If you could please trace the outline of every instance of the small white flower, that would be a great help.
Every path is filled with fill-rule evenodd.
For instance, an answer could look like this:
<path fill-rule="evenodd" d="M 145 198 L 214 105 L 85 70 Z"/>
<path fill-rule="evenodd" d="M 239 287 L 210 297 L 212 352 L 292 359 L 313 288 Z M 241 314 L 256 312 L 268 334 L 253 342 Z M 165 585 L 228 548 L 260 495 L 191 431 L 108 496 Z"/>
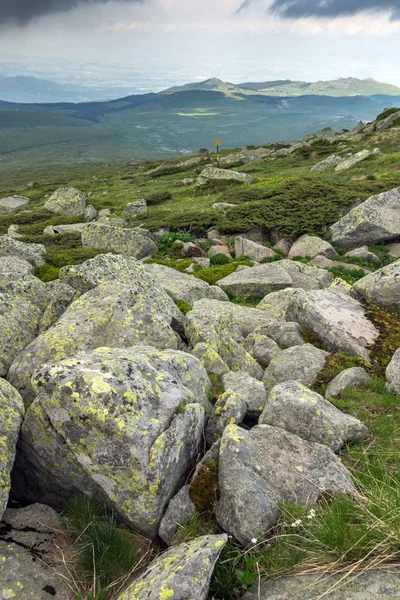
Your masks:
<path fill-rule="evenodd" d="M 257 543 L 257 539 L 256 538 L 252 538 L 251 541 L 252 544 L 256 544 Z"/>
<path fill-rule="evenodd" d="M 316 511 L 313 509 L 312 508 L 307 516 L 308 519 L 313 519 L 316 515 Z"/>
<path fill-rule="evenodd" d="M 297 519 L 296 521 L 291 524 L 291 527 L 299 527 L 297 526 L 301 525 L 302 521 L 301 519 Z"/>

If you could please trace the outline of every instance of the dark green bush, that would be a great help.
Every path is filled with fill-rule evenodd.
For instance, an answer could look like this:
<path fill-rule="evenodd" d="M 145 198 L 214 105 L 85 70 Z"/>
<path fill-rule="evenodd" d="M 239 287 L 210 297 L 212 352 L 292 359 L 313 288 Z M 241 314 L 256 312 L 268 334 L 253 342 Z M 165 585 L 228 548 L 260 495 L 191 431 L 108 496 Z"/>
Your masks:
<path fill-rule="evenodd" d="M 224 265 L 229 263 L 233 260 L 224 254 L 216 254 L 210 258 L 210 264 L 213 266 L 220 265 Z"/>
<path fill-rule="evenodd" d="M 327 270 L 335 277 L 340 278 L 351 284 L 365 276 L 365 273 L 363 269 L 349 269 L 343 266 L 339 265 L 337 266 L 331 267 Z"/>
<path fill-rule="evenodd" d="M 146 197 L 146 201 L 148 205 L 157 205 L 172 199 L 172 194 L 168 191 L 161 191 L 159 192 L 155 192 L 151 194 Z"/>
<path fill-rule="evenodd" d="M 50 265 L 44 265 L 37 268 L 35 274 L 40 280 L 46 283 L 47 282 L 52 281 L 59 278 L 59 274 L 60 268 L 55 267 Z"/>
<path fill-rule="evenodd" d="M 237 189 L 229 190 L 225 192 L 219 197 L 218 202 L 230 203 L 234 203 L 239 204 L 262 199 L 265 195 L 265 191 L 261 188 L 257 187 L 244 187 Z"/>

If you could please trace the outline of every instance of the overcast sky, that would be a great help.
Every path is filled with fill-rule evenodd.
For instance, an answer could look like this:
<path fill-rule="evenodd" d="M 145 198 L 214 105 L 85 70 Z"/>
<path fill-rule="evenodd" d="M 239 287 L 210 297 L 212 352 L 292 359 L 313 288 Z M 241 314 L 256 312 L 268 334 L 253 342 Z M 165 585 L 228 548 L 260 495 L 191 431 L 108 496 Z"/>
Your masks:
<path fill-rule="evenodd" d="M 91 61 L 118 65 L 113 71 L 120 82 L 132 72 L 147 72 L 156 79 L 169 72 L 173 81 L 192 81 L 214 75 L 237 82 L 241 80 L 289 78 L 310 80 L 335 78 L 339 76 L 370 77 L 400 85 L 400 70 L 397 63 L 400 52 L 400 0 L 154 0 L 111 2 L 104 0 L 0 0 L 0 57 L 8 60 L 14 57 L 33 67 L 40 57 L 55 69 L 62 69 L 65 58 L 75 70 Z M 105 67 L 104 77 L 112 80 L 112 72 Z"/>

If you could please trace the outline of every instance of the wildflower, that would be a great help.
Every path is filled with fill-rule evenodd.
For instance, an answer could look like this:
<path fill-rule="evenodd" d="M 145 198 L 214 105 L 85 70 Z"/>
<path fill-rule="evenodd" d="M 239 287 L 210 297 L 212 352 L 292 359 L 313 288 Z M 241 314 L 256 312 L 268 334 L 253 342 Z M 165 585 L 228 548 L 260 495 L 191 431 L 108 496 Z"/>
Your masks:
<path fill-rule="evenodd" d="M 316 511 L 313 509 L 312 508 L 307 516 L 308 519 L 313 519 L 316 515 Z"/>
<path fill-rule="evenodd" d="M 291 527 L 298 527 L 302 522 L 302 520 L 301 519 L 297 519 L 296 521 L 291 524 Z"/>
<path fill-rule="evenodd" d="M 257 539 L 256 538 L 252 538 L 251 541 L 252 544 L 256 544 L 257 543 Z"/>

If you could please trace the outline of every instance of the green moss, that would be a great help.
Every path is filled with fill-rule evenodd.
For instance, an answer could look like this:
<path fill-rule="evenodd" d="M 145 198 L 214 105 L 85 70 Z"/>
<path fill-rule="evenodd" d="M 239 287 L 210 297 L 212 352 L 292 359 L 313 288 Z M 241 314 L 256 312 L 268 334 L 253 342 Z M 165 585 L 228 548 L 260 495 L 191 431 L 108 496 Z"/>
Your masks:
<path fill-rule="evenodd" d="M 176 305 L 182 313 L 183 314 L 185 315 L 192 310 L 192 306 L 190 304 L 183 300 L 174 301 Z"/>
<path fill-rule="evenodd" d="M 19 213 L 3 215 L 0 216 L 0 234 L 6 234 L 10 225 L 15 224 L 20 226 L 19 233 L 27 235 L 41 235 L 46 227 L 52 225 L 58 225 L 76 223 L 80 222 L 81 218 L 67 217 L 53 214 L 46 210 L 42 209 L 39 210 L 23 211 Z"/>
<path fill-rule="evenodd" d="M 44 265 L 39 267 L 38 267 L 35 272 L 35 276 L 42 280 L 41 281 L 45 282 L 45 283 L 59 278 L 59 276 L 60 268 L 55 267 L 50 265 Z"/>
<path fill-rule="evenodd" d="M 375 325 L 379 332 L 379 336 L 371 349 L 370 353 L 373 373 L 378 376 L 384 376 L 386 368 L 395 352 L 400 346 L 400 323 L 399 314 L 388 309 L 374 305 L 368 305 L 365 312 Z"/>
<path fill-rule="evenodd" d="M 145 261 L 144 260 L 145 264 L 159 264 L 167 266 L 176 270 L 180 272 L 184 272 L 192 263 L 192 261 L 190 258 L 181 260 L 172 260 L 174 259 L 169 260 L 156 255 L 154 257 Z"/>
<path fill-rule="evenodd" d="M 207 461 L 202 464 L 192 482 L 190 486 L 190 490 L 189 494 L 191 499 L 197 510 L 203 518 L 208 519 L 213 517 L 215 510 L 215 506 L 219 496 L 218 487 L 218 469 L 215 461 Z"/>

